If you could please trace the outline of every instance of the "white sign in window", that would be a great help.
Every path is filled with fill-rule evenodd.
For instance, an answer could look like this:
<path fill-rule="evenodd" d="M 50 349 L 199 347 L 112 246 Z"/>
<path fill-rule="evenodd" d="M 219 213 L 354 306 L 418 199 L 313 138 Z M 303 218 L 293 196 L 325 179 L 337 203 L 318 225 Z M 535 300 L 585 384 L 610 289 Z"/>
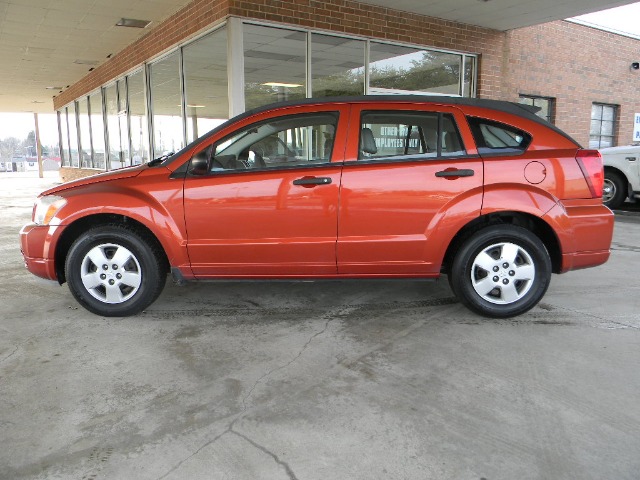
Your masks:
<path fill-rule="evenodd" d="M 633 138 L 633 142 L 640 142 L 640 113 L 635 113 L 634 121 Z"/>

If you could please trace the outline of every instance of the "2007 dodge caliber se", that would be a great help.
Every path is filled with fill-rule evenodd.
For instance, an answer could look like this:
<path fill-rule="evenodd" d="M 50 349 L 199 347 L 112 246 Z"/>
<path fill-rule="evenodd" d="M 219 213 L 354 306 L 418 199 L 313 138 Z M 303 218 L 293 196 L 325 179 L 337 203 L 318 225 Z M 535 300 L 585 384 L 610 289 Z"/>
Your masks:
<path fill-rule="evenodd" d="M 253 110 L 232 119 L 169 157 L 61 185 L 41 193 L 34 207 L 33 222 L 21 230 L 21 246 L 27 268 L 36 275 L 68 284 L 75 299 L 90 311 L 106 317 L 138 314 L 160 295 L 169 271 L 177 281 L 216 279 L 436 278 L 445 273 L 456 296 L 470 309 L 484 316 L 507 317 L 524 313 L 538 303 L 547 290 L 551 274 L 600 265 L 609 258 L 614 216 L 602 203 L 603 165 L 598 151 L 582 149 L 573 139 L 520 104 L 476 99 L 396 96 L 343 98 L 277 104 Z"/>

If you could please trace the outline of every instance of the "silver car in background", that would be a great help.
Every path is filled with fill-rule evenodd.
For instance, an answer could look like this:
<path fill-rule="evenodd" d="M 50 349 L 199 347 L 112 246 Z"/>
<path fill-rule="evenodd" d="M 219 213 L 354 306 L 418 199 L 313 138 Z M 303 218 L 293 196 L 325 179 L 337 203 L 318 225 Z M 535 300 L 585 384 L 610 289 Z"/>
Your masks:
<path fill-rule="evenodd" d="M 602 155 L 605 173 L 604 187 L 603 192 L 603 203 L 611 209 L 615 209 L 621 206 L 627 198 L 635 202 L 636 199 L 640 198 L 640 144 L 603 148 L 599 150 Z"/>

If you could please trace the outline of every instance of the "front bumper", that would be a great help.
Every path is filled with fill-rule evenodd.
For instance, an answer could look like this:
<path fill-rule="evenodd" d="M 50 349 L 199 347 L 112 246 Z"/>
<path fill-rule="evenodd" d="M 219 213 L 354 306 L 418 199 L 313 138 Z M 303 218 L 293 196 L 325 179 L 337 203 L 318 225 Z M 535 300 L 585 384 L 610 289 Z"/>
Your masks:
<path fill-rule="evenodd" d="M 62 227 L 58 226 L 49 226 L 37 225 L 32 223 L 24 226 L 20 231 L 20 236 L 21 252 L 23 256 L 26 268 L 35 275 L 50 280 L 57 280 L 55 264 L 55 241 L 61 233 Z"/>

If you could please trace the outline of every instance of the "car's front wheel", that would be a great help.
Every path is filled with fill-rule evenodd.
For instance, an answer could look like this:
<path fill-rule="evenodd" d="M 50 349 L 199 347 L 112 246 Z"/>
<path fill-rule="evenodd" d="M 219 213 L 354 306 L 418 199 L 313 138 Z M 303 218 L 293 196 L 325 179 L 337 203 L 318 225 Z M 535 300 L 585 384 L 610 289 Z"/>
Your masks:
<path fill-rule="evenodd" d="M 450 273 L 450 284 L 456 296 L 471 310 L 484 316 L 499 318 L 511 317 L 524 313 L 536 305 L 544 295 L 550 282 L 551 270 L 551 260 L 543 243 L 536 235 L 521 227 L 510 225 L 494 225 L 478 231 L 463 243 L 454 258 Z"/>
<path fill-rule="evenodd" d="M 73 244 L 68 253 L 65 266 L 66 277 L 71 292 L 78 302 L 91 312 L 104 316 L 127 316 L 137 314 L 152 303 L 160 295 L 166 280 L 166 269 L 163 257 L 155 240 L 127 227 L 116 225 L 95 227 L 81 235 Z"/>

